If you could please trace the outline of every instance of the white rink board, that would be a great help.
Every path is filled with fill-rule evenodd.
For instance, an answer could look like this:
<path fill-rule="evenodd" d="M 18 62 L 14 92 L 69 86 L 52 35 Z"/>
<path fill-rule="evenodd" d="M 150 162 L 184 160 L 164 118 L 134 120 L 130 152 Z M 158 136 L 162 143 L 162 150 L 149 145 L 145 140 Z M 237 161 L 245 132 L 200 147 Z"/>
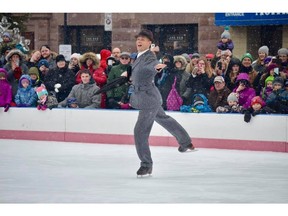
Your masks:
<path fill-rule="evenodd" d="M 81 109 L 58 109 L 56 108 L 52 110 L 40 111 L 35 108 L 10 108 L 8 112 L 4 113 L 2 108 L 0 108 L 0 130 L 38 131 L 71 132 L 83 133 L 133 135 L 134 124 L 137 120 L 138 110 L 105 110 L 99 109 L 95 110 Z M 167 112 L 167 114 L 175 118 L 188 132 L 191 137 L 206 138 L 242 140 L 271 141 L 288 142 L 288 115 L 259 115 L 252 118 L 250 123 L 246 123 L 242 114 L 228 114 L 206 113 L 191 113 Z M 163 128 L 155 123 L 152 129 L 151 136 L 172 136 Z"/>

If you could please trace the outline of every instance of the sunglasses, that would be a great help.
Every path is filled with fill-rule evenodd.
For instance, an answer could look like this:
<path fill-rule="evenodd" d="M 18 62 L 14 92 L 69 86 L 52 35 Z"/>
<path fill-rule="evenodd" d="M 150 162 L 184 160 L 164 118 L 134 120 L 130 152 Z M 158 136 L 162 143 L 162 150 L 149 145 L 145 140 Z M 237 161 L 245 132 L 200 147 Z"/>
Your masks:
<path fill-rule="evenodd" d="M 128 57 L 121 57 L 122 60 L 128 60 L 130 58 Z"/>

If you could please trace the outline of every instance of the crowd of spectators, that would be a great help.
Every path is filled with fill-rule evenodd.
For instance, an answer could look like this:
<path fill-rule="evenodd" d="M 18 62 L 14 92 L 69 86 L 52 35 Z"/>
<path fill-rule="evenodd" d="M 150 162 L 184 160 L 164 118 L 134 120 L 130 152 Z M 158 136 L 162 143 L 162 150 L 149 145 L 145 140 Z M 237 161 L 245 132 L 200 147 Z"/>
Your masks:
<path fill-rule="evenodd" d="M 248 52 L 239 57 L 233 55 L 234 44 L 229 31 L 225 30 L 221 35 L 219 41 L 215 46 L 215 53 L 196 53 L 189 54 L 182 51 L 178 42 L 175 43 L 175 50 L 170 53 L 162 53 L 158 46 L 150 48 L 160 61 L 168 66 L 155 76 L 155 84 L 161 93 L 163 102 L 163 108 L 167 111 L 167 98 L 173 83 L 176 79 L 176 88 L 183 101 L 182 107 L 174 111 L 197 112 L 205 112 L 198 107 L 203 104 L 206 98 L 209 112 L 226 113 L 244 113 L 245 121 L 249 122 L 252 116 L 259 114 L 272 113 L 288 114 L 288 48 L 281 47 L 275 55 L 269 55 L 269 48 L 265 45 L 258 48 L 258 55 L 254 57 Z M 121 76 L 133 62 L 138 54 L 122 51 L 117 47 L 111 50 L 105 49 L 100 51 L 100 59 L 95 52 L 91 51 L 84 53 L 73 53 L 68 61 L 63 55 L 52 51 L 48 45 L 41 46 L 39 50 L 34 50 L 27 54 L 18 49 L 10 40 L 10 35 L 5 33 L 0 46 L 1 51 L 0 62 L 0 107 L 4 107 L 5 113 L 11 106 L 18 107 L 36 107 L 41 110 L 64 107 L 71 108 L 132 109 L 129 103 L 129 82 L 121 86 L 99 95 L 95 93 L 106 84 Z"/>

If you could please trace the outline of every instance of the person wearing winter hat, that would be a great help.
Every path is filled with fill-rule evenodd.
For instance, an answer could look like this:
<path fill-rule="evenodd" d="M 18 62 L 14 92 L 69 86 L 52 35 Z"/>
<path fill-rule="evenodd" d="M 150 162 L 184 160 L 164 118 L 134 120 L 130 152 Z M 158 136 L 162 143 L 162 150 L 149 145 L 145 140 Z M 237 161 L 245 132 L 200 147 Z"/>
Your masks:
<path fill-rule="evenodd" d="M 42 59 L 38 62 L 38 66 L 39 72 L 40 80 L 44 80 L 44 78 L 47 74 L 49 70 L 49 64 L 47 60 L 46 59 Z"/>
<path fill-rule="evenodd" d="M 230 31 L 225 30 L 224 31 L 221 35 L 221 39 L 220 40 L 217 44 L 217 48 L 221 50 L 225 50 L 229 49 L 232 52 L 234 48 L 234 44 L 232 40 L 231 41 L 231 36 L 229 32 Z"/>
<path fill-rule="evenodd" d="M 42 86 L 37 87 L 35 91 L 36 91 L 38 99 L 37 104 L 37 109 L 39 110 L 43 110 L 43 111 L 47 109 L 47 108 L 51 109 L 56 107 L 58 106 L 58 102 L 55 95 L 53 93 L 49 94 L 47 90 L 45 85 L 43 84 L 40 85 Z"/>
<path fill-rule="evenodd" d="M 278 90 L 283 88 L 284 83 L 283 78 L 279 77 L 276 77 L 273 81 L 272 86 L 273 84 L 273 90 Z"/>
<path fill-rule="evenodd" d="M 251 105 L 251 100 L 256 94 L 255 90 L 251 87 L 249 80 L 249 75 L 246 73 L 241 73 L 237 76 L 236 81 L 236 86 L 233 90 L 233 92 L 237 93 L 239 96 L 239 105 L 243 106 L 244 109 L 246 109 L 250 107 Z"/>
<path fill-rule="evenodd" d="M 268 97 L 266 101 L 267 106 L 276 111 L 276 113 L 288 114 L 288 88 L 283 88 L 284 82 L 284 80 L 280 77 L 276 77 L 273 82 L 273 90 L 271 94 Z"/>
<path fill-rule="evenodd" d="M 8 73 L 8 80 L 9 82 L 12 86 L 13 93 L 13 97 L 11 98 L 15 99 L 15 96 L 17 92 L 19 85 L 19 80 L 22 75 L 27 74 L 28 74 L 28 68 L 25 63 L 25 57 L 23 53 L 19 50 L 17 49 L 13 49 L 7 54 L 6 58 L 7 62 L 4 67 L 5 69 Z"/>
<path fill-rule="evenodd" d="M 265 85 L 263 86 L 261 90 L 261 94 L 260 94 L 262 99 L 265 100 L 266 100 L 271 93 L 272 93 L 273 89 L 273 84 L 274 76 L 268 76 L 265 80 Z"/>
<path fill-rule="evenodd" d="M 30 68 L 28 73 L 31 79 L 33 89 L 35 87 L 39 87 L 42 83 L 41 79 L 40 81 L 39 71 L 37 67 L 32 67 Z"/>
<path fill-rule="evenodd" d="M 254 89 L 258 89 L 259 87 L 259 78 L 261 77 L 257 78 L 258 72 L 252 67 L 253 58 L 251 54 L 250 53 L 246 53 L 242 56 L 241 61 L 240 72 L 244 73 L 243 72 L 248 74 L 249 76 L 249 80 L 251 85 Z M 255 82 L 256 77 L 257 79 Z"/>
<path fill-rule="evenodd" d="M 11 36 L 8 32 L 4 32 L 2 35 L 2 40 L 0 44 L 0 50 L 2 54 L 4 50 L 7 47 L 16 48 L 16 41 L 13 41 L 12 37 Z"/>
<path fill-rule="evenodd" d="M 0 107 L 4 107 L 4 112 L 7 112 L 9 110 L 12 100 L 12 87 L 8 81 L 7 78 L 7 72 L 4 68 L 0 68 Z"/>
<path fill-rule="evenodd" d="M 60 102 L 64 100 L 69 94 L 72 88 L 75 84 L 75 74 L 68 68 L 68 64 L 66 64 L 65 57 L 61 54 L 56 57 L 56 67 L 49 70 L 45 77 L 44 78 L 43 82 L 46 87 L 48 91 L 56 92 L 57 100 L 58 101 Z"/>
<path fill-rule="evenodd" d="M 74 72 L 75 76 L 77 73 L 80 69 L 80 62 L 81 54 L 77 53 L 73 53 L 70 57 L 70 61 L 68 67 L 70 69 Z"/>
<path fill-rule="evenodd" d="M 190 74 L 192 74 L 193 71 L 196 66 L 197 66 L 198 62 L 198 61 L 200 57 L 199 53 L 192 53 L 194 54 L 189 54 L 190 58 L 191 58 L 190 63 L 187 64 L 185 71 L 189 73 Z"/>
<path fill-rule="evenodd" d="M 279 59 L 279 61 L 277 62 L 279 66 L 279 72 L 281 76 L 285 79 L 288 79 L 288 49 L 286 48 L 282 48 L 278 50 L 278 54 L 277 59 Z"/>
<path fill-rule="evenodd" d="M 241 113 L 243 109 L 243 107 L 239 105 L 239 103 L 238 94 L 232 92 L 228 95 L 227 100 L 227 105 L 223 106 L 219 106 L 216 108 L 216 112 L 219 113 Z"/>
<path fill-rule="evenodd" d="M 239 73 L 240 73 L 240 69 L 241 63 L 240 59 L 234 57 L 232 58 L 231 58 L 230 62 L 229 62 L 227 70 L 225 74 L 225 79 L 227 87 L 232 91 L 235 87 L 235 85 L 236 79 Z"/>
<path fill-rule="evenodd" d="M 208 98 L 208 102 L 214 112 L 215 112 L 217 107 L 227 105 L 227 98 L 231 91 L 227 88 L 224 78 L 221 76 L 216 76 L 214 79 L 214 86 L 213 90 L 209 93 Z"/>
<path fill-rule="evenodd" d="M 266 105 L 265 101 L 259 96 L 254 96 L 251 101 L 251 107 L 243 111 L 244 115 L 244 121 L 247 123 L 249 123 L 251 119 L 252 115 L 254 117 L 259 114 L 262 114 L 275 113 L 275 110 L 274 110 L 267 106 Z"/>
<path fill-rule="evenodd" d="M 120 109 L 122 105 L 128 102 L 129 102 L 129 100 L 127 101 L 126 95 L 128 91 L 129 86 L 127 83 L 126 85 L 122 85 L 107 92 L 107 108 L 112 109 Z M 109 74 L 108 75 L 107 83 L 111 82 L 115 79 L 121 77 L 121 74 L 125 71 L 127 71 L 128 67 L 132 67 L 130 65 L 130 53 L 128 52 L 122 52 L 120 55 L 120 64 L 113 66 Z"/>
<path fill-rule="evenodd" d="M 252 64 L 253 69 L 257 72 L 261 74 L 263 74 L 265 71 L 266 67 L 264 61 L 266 57 L 267 57 L 269 52 L 269 48 L 267 46 L 263 46 L 259 48 L 258 53 L 258 57 Z"/>
<path fill-rule="evenodd" d="M 36 106 L 37 99 L 37 95 L 34 89 L 31 84 L 31 79 L 29 75 L 22 75 L 19 81 L 19 87 L 15 96 L 15 102 L 18 108 L 19 107 L 31 107 Z"/>

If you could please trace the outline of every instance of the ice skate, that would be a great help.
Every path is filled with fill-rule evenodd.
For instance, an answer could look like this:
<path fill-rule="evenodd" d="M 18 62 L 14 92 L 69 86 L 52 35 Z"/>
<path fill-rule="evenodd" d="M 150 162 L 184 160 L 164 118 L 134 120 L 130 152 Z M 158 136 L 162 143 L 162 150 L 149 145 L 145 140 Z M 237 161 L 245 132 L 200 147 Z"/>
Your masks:
<path fill-rule="evenodd" d="M 147 175 L 151 176 L 152 172 L 152 167 L 144 167 L 142 166 L 138 169 L 137 174 L 137 178 L 140 177 L 146 176 Z"/>
<path fill-rule="evenodd" d="M 197 151 L 197 149 L 195 149 L 195 148 L 192 143 L 190 144 L 186 147 L 179 146 L 178 151 L 182 153 L 185 153 Z"/>

